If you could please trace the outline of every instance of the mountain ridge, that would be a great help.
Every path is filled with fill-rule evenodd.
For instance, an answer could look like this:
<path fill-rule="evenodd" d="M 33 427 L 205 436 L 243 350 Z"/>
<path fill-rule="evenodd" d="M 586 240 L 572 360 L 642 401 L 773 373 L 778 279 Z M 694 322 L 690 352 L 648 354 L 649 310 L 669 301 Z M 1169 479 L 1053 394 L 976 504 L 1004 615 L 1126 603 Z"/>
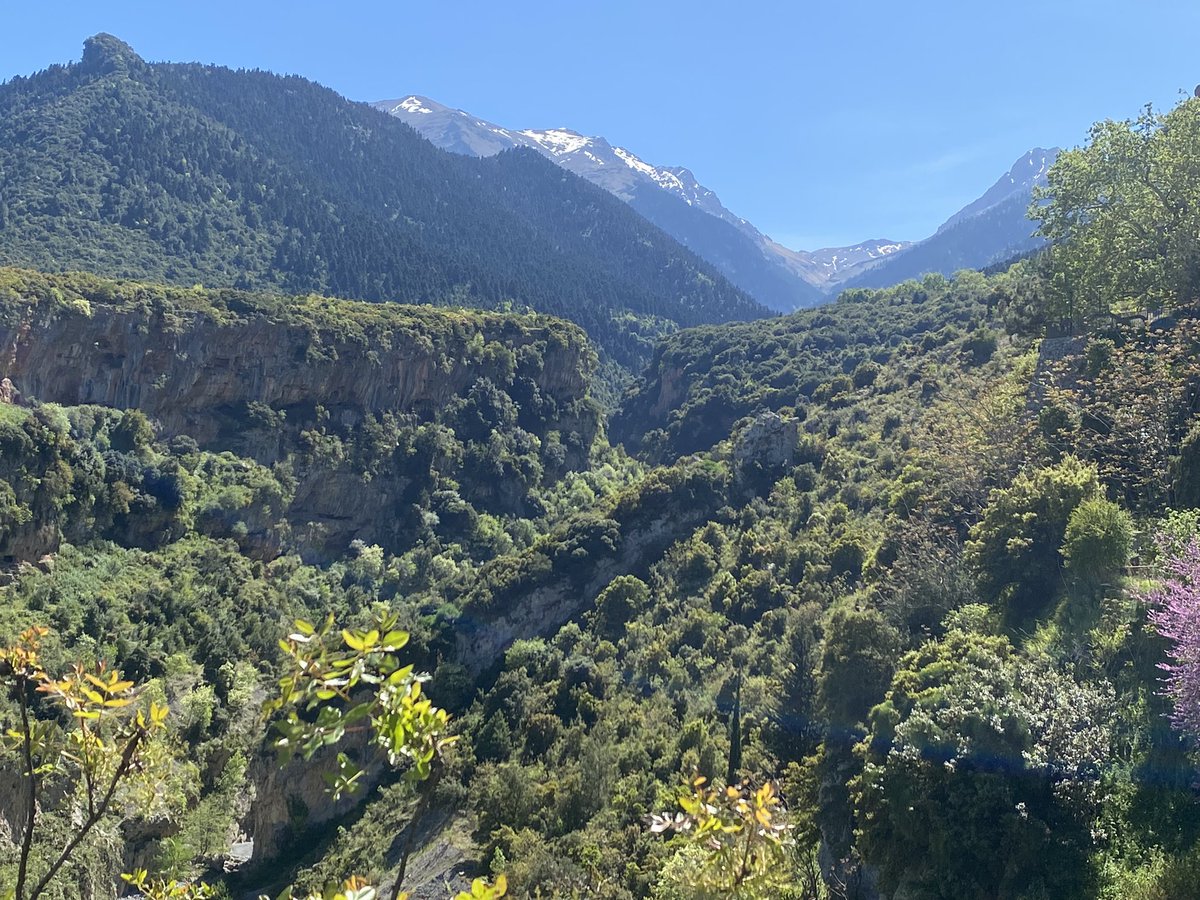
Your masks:
<path fill-rule="evenodd" d="M 860 267 L 906 246 L 907 242 L 886 239 L 845 248 L 828 248 L 812 252 L 787 249 L 726 207 L 715 192 L 703 185 L 689 168 L 682 166 L 657 166 L 602 137 L 588 136 L 567 127 L 519 130 L 502 126 L 421 95 L 413 94 L 397 99 L 377 101 L 371 105 L 404 121 L 440 148 L 465 155 L 488 156 L 513 147 L 528 147 L 618 197 L 720 269 L 733 282 L 771 308 L 784 312 L 824 302 L 829 284 L 854 272 Z M 694 215 L 700 212 L 724 224 L 728 229 L 720 229 Z M 659 193 L 666 194 L 678 203 L 665 203 Z M 860 249 L 869 243 L 877 245 L 868 252 Z"/>
<path fill-rule="evenodd" d="M 86 43 L 82 61 L 0 84 L 0 263 L 219 287 L 334 294 L 348 298 L 504 308 L 525 306 L 575 320 L 618 362 L 635 368 L 648 352 L 645 331 L 651 321 L 681 326 L 768 314 L 708 263 L 595 186 L 563 174 L 527 148 L 480 161 L 440 151 L 401 123 L 303 78 L 193 64 L 145 63 L 129 45 L 110 35 L 97 35 Z"/>
<path fill-rule="evenodd" d="M 1044 245 L 1045 241 L 1034 234 L 1036 224 L 1027 216 L 1035 188 L 1045 184 L 1047 171 L 1061 151 L 1057 148 L 1033 148 L 1021 156 L 988 190 L 953 214 L 930 236 L 909 246 L 905 251 L 865 269 L 845 282 L 847 288 L 869 287 L 882 288 L 932 272 L 948 276 L 963 268 L 982 269 L 1029 253 Z"/>
<path fill-rule="evenodd" d="M 685 166 L 656 166 L 602 137 L 590 137 L 568 127 L 517 130 L 505 127 L 415 93 L 399 99 L 376 102 L 372 105 L 406 122 L 436 145 L 459 154 L 485 156 L 513 147 L 528 147 L 617 196 L 720 269 L 730 279 L 765 304 L 783 312 L 824 302 L 842 288 L 883 287 L 932 271 L 948 275 L 960 268 L 980 268 L 1026 253 L 1039 246 L 1025 215 L 1034 185 L 1042 183 L 1059 150 L 1035 147 L 1023 155 L 989 189 L 946 219 L 931 236 L 915 242 L 878 238 L 843 247 L 797 250 L 783 246 L 734 213 Z M 656 190 L 729 226 L 739 237 L 718 229 L 654 195 Z M 774 277 L 762 277 L 763 267 Z"/>

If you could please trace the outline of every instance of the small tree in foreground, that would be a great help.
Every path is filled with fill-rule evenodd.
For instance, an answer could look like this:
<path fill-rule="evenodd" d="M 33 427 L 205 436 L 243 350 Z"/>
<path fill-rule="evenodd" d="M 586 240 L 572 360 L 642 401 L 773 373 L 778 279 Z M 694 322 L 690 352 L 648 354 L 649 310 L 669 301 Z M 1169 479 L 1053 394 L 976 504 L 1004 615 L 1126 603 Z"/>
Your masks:
<path fill-rule="evenodd" d="M 704 776 L 697 776 L 686 788 L 679 800 L 679 811 L 649 817 L 649 829 L 655 833 L 673 832 L 683 837 L 685 847 L 699 854 L 695 870 L 686 874 L 693 897 L 752 898 L 777 897 L 787 878 L 787 852 L 790 831 L 781 797 L 770 781 L 755 789 L 743 784 L 722 789 L 709 785 Z"/>
<path fill-rule="evenodd" d="M 409 826 L 390 898 L 400 900 L 409 896 L 401 891 L 417 828 L 428 808 L 441 772 L 443 751 L 457 739 L 450 735 L 449 713 L 433 705 L 421 687 L 428 677 L 415 673 L 412 665 L 402 665 L 396 653 L 408 644 L 409 634 L 398 628 L 395 614 L 379 615 L 369 630 L 337 630 L 331 614 L 320 627 L 298 619 L 295 631 L 279 644 L 291 666 L 279 683 L 280 694 L 266 706 L 268 713 L 283 712 L 276 745 L 285 762 L 297 753 L 307 761 L 322 749 L 335 746 L 348 734 L 368 729 L 374 744 L 391 767 L 404 768 L 404 777 L 411 785 L 420 786 L 421 796 Z M 365 771 L 339 752 L 335 771 L 329 774 L 330 790 L 335 798 L 360 787 Z M 496 900 L 507 893 L 506 878 L 501 874 L 492 885 L 478 878 L 469 892 L 459 893 L 454 900 Z M 335 890 L 329 898 L 309 897 L 304 900 L 375 900 L 376 889 L 349 881 L 341 891 Z"/>
<path fill-rule="evenodd" d="M 0 649 L 0 683 L 10 688 L 16 707 L 15 722 L 5 722 L 5 741 L 18 758 L 25 821 L 17 829 L 20 847 L 12 884 L 0 886 L 0 896 L 6 900 L 36 900 L 48 890 L 95 828 L 109 816 L 149 813 L 160 799 L 158 788 L 171 760 L 158 737 L 165 727 L 167 707 L 151 702 L 139 702 L 134 684 L 102 664 L 91 671 L 80 664 L 58 678 L 44 668 L 41 657 L 42 640 L 49 630 L 33 626 L 22 633 L 14 646 Z M 64 844 L 39 865 L 38 857 L 40 816 L 47 796 L 62 795 L 70 825 Z M 32 706 L 35 695 L 42 694 L 68 718 L 66 722 L 36 718 Z"/>
<path fill-rule="evenodd" d="M 1200 287 L 1200 160 L 1194 150 L 1200 131 L 1200 101 L 1188 98 L 1163 115 L 1148 108 L 1134 120 L 1100 122 L 1092 127 L 1087 145 L 1060 154 L 1048 173 L 1048 184 L 1037 191 L 1029 214 L 1040 221 L 1039 233 L 1053 242 L 1045 258 L 1048 313 L 1065 322 L 1094 321 L 1114 310 L 1158 310 L 1194 300 Z"/>
<path fill-rule="evenodd" d="M 101 665 L 90 671 L 79 664 L 57 679 L 42 666 L 41 647 L 49 629 L 37 626 L 26 630 L 12 647 L 0 647 L 0 684 L 12 690 L 16 721 L 4 721 L 6 743 L 19 757 L 25 821 L 16 828 L 20 845 L 12 883 L 0 883 L 0 900 L 37 900 L 53 884 L 100 822 L 148 814 L 160 806 L 163 783 L 174 759 L 163 737 L 168 713 L 166 706 L 140 700 L 134 683 Z M 277 745 L 285 760 L 295 753 L 308 760 L 322 748 L 334 746 L 349 732 L 370 728 L 373 741 L 391 766 L 404 766 L 406 779 L 425 788 L 406 840 L 391 898 L 407 898 L 401 889 L 417 823 L 427 807 L 445 748 L 455 739 L 449 735 L 449 716 L 422 694 L 423 677 L 398 661 L 395 653 L 408 642 L 408 634 L 395 628 L 395 616 L 382 616 L 367 631 L 335 630 L 332 616 L 319 628 L 301 621 L 281 645 L 291 664 L 266 712 L 283 713 Z M 206 900 L 216 896 L 212 886 L 159 878 L 142 869 L 121 876 L 149 900 Z M 70 828 L 64 844 L 40 865 L 38 833 L 44 799 L 52 791 L 65 805 Z M 302 900 L 377 900 L 378 890 L 356 876 Z M 329 789 L 335 796 L 357 789 L 364 773 L 341 753 Z M 480 878 L 454 900 L 499 900 L 508 890 L 502 874 L 492 884 Z M 32 700 L 41 693 L 70 720 L 65 724 L 35 716 Z"/>

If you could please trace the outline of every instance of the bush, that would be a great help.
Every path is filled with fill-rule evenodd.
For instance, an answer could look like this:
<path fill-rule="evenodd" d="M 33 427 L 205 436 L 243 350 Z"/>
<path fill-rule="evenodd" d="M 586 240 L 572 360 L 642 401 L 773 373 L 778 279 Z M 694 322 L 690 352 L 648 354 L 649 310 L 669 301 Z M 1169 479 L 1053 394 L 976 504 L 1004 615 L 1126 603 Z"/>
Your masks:
<path fill-rule="evenodd" d="M 864 388 L 874 384 L 881 370 L 880 366 L 876 362 L 868 361 L 860 364 L 853 370 L 852 377 L 853 385 L 857 388 Z"/>
<path fill-rule="evenodd" d="M 865 552 L 863 547 L 856 539 L 849 537 L 843 537 L 836 542 L 832 548 L 829 559 L 831 573 L 835 576 L 844 576 L 854 581 L 860 577 L 865 559 Z"/>
<path fill-rule="evenodd" d="M 977 366 L 984 364 L 995 354 L 998 344 L 998 336 L 995 331 L 988 329 L 982 329 L 973 333 L 964 341 L 963 346 L 964 351 L 969 354 L 971 364 Z"/>
<path fill-rule="evenodd" d="M 1133 535 L 1133 524 L 1130 515 L 1116 504 L 1100 497 L 1095 497 L 1082 501 L 1069 516 L 1062 552 L 1068 569 L 1076 578 L 1091 584 L 1102 584 L 1121 571 L 1128 561 Z"/>
<path fill-rule="evenodd" d="M 1100 488 L 1096 468 L 1068 455 L 1057 465 L 1018 475 L 1010 487 L 993 491 L 981 519 L 971 530 L 966 548 L 968 560 L 977 577 L 978 586 L 986 599 L 999 601 L 1006 605 L 1010 620 L 1020 621 L 1041 611 L 1058 590 L 1064 560 L 1061 552 L 1071 514 L 1082 501 L 1098 496 Z"/>
<path fill-rule="evenodd" d="M 646 584 L 634 576 L 622 575 L 614 579 L 597 597 L 593 617 L 593 625 L 602 636 L 613 638 L 619 637 L 627 622 L 645 608 L 650 599 L 650 591 Z"/>

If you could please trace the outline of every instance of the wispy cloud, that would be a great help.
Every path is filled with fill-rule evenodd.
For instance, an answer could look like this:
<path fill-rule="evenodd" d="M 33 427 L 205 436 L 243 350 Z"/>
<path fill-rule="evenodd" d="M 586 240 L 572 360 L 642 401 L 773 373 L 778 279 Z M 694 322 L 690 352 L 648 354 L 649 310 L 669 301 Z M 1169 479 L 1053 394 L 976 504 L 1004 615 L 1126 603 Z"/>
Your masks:
<path fill-rule="evenodd" d="M 916 160 L 905 167 L 903 174 L 910 177 L 937 175 L 947 173 L 978 160 L 988 152 L 990 144 L 983 142 L 977 142 L 973 144 L 949 149 L 927 158 Z"/>

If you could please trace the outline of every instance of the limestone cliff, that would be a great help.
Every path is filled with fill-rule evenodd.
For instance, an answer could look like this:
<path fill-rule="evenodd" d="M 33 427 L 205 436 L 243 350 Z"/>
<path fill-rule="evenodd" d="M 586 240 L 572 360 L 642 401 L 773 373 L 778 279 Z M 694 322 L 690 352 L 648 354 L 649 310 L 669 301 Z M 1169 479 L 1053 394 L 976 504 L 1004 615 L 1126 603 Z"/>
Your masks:
<path fill-rule="evenodd" d="M 599 410 L 587 395 L 595 355 L 578 327 L 549 317 L 331 300 L 312 296 L 285 299 L 236 291 L 189 290 L 105 280 L 83 275 L 54 276 L 0 268 L 0 377 L 12 385 L 6 394 L 72 406 L 88 404 L 139 410 L 156 423 L 160 441 L 185 435 L 209 450 L 230 450 L 268 466 L 280 463 L 292 489 L 286 517 L 302 551 L 315 556 L 342 552 L 353 539 L 401 549 L 420 517 L 412 512 L 429 494 L 433 469 L 456 479 L 468 500 L 488 512 L 526 514 L 529 490 L 584 464 L 599 427 Z M 491 447 L 499 433 L 509 458 L 524 452 L 526 479 L 505 479 L 506 472 L 467 470 L 462 446 Z M 443 428 L 446 438 L 418 434 L 425 425 Z"/>
<path fill-rule="evenodd" d="M 320 405 L 336 423 L 352 427 L 369 415 L 389 411 L 428 416 L 483 376 L 496 375 L 500 348 L 518 356 L 513 374 L 532 378 L 540 390 L 564 405 L 585 396 L 592 354 L 578 328 L 551 318 L 328 300 L 309 296 L 285 301 L 235 291 L 203 292 L 109 282 L 84 276 L 46 276 L 10 269 L 0 271 L 0 370 L 22 394 L 47 402 L 138 408 L 159 423 L 165 435 L 188 434 L 203 446 L 232 441 L 246 424 L 245 413 L 252 403 L 280 412 L 291 428 L 304 424 Z M 539 354 L 520 354 L 521 348 L 538 348 Z"/>

